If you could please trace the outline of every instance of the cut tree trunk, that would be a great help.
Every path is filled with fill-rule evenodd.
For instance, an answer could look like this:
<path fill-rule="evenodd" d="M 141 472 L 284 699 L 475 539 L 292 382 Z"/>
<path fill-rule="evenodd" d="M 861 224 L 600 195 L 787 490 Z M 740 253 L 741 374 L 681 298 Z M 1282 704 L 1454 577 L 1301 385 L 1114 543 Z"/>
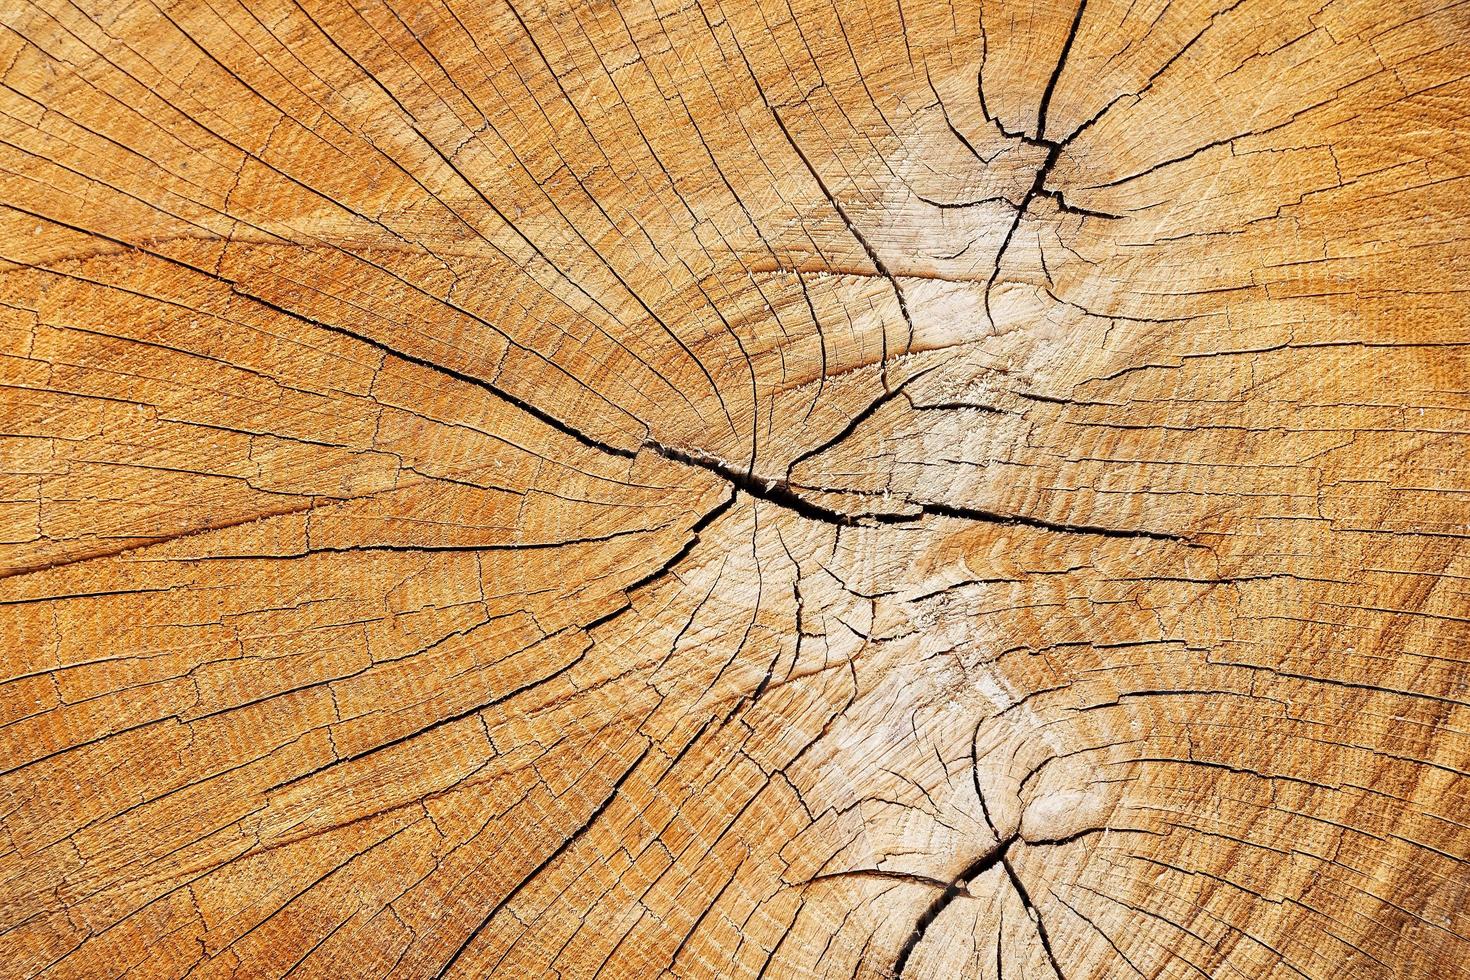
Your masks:
<path fill-rule="evenodd" d="M 0 975 L 7 977 L 484 977 L 1463 978 L 1470 967 L 1470 7 L 1431 0 L 595 0 L 6 0 L 0 18 Z"/>

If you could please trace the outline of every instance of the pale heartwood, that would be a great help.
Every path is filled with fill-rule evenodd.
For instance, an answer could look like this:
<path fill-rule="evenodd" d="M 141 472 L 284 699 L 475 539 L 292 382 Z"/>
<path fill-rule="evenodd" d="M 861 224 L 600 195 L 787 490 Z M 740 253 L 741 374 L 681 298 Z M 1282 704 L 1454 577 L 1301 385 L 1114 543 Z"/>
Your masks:
<path fill-rule="evenodd" d="M 69 978 L 858 978 L 1364 980 L 1470 977 L 1470 6 L 1402 0 L 4 0 L 0 29 L 0 977 Z"/>

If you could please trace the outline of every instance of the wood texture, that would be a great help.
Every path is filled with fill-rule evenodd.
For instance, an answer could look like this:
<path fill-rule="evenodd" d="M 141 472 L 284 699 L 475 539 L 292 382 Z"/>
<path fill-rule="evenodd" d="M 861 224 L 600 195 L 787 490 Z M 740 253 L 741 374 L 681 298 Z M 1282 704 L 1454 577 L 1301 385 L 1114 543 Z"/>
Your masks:
<path fill-rule="evenodd" d="M 128 0 L 5 0 L 0 18 L 0 975 L 19 977 L 493 977 L 1470 978 L 1470 244 L 1470 6 L 1438 0 Z"/>

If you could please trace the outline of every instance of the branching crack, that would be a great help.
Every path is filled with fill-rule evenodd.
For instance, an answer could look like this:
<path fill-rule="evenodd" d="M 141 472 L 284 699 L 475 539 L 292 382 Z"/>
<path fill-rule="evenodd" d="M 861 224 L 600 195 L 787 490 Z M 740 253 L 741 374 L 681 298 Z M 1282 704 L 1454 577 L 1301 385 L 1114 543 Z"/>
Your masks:
<path fill-rule="evenodd" d="M 910 958 L 932 924 L 955 899 L 966 893 L 966 885 L 1003 861 L 1008 848 L 1018 839 L 1014 836 L 999 842 L 964 869 L 920 915 L 913 930 L 901 948 L 892 968 L 891 975 L 896 978 L 902 977 Z"/>
<path fill-rule="evenodd" d="M 1005 526 L 1021 526 L 1063 533 L 1084 534 L 1110 537 L 1189 542 L 1188 536 L 1152 530 L 1057 522 L 1032 516 L 933 502 L 919 503 L 915 512 L 851 514 L 816 502 L 804 496 L 786 480 L 762 477 L 748 470 L 739 469 L 707 453 L 669 446 L 650 439 L 643 442 L 645 448 L 667 459 L 704 469 L 728 481 L 737 489 L 751 496 L 780 506 L 807 518 L 840 527 L 892 524 L 913 524 L 932 516 L 947 517 Z"/>
<path fill-rule="evenodd" d="M 1048 932 L 1039 911 L 1034 904 L 1025 886 L 1011 863 L 1002 852 L 1000 861 L 1011 883 L 1036 926 L 1038 937 L 1046 957 L 1058 980 L 1065 980 L 1053 950 Z"/>

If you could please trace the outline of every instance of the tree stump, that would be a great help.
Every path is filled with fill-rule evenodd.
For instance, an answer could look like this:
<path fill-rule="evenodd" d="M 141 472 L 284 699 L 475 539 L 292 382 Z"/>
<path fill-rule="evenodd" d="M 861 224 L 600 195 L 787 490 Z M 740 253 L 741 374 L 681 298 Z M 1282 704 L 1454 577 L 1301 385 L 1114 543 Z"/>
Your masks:
<path fill-rule="evenodd" d="M 12 0 L 0 34 L 0 653 L 0 975 L 19 977 L 353 977 L 1470 978 L 1470 244 L 1470 7 L 1417 0 L 730 0 L 577 2 L 510 0 Z"/>

